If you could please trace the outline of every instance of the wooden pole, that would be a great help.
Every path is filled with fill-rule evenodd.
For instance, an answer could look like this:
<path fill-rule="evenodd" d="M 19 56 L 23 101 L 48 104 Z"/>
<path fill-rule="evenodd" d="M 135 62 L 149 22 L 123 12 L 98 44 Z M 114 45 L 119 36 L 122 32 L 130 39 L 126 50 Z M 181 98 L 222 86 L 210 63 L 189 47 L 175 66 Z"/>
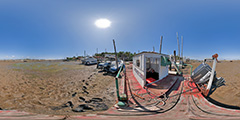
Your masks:
<path fill-rule="evenodd" d="M 181 36 L 181 51 L 182 63 L 183 61 L 183 36 Z"/>
<path fill-rule="evenodd" d="M 174 50 L 174 62 L 176 62 L 176 50 Z"/>
<path fill-rule="evenodd" d="M 180 46 L 179 41 L 178 32 L 176 32 L 177 38 L 178 50 L 178 57 L 180 57 Z"/>
<path fill-rule="evenodd" d="M 161 55 L 162 45 L 163 35 L 162 37 L 161 35 L 160 42 L 160 47 L 159 52 Z"/>
<path fill-rule="evenodd" d="M 117 92 L 117 96 L 119 101 L 120 100 L 120 95 L 119 95 L 118 76 L 119 76 L 119 74 L 117 74 L 116 78 L 115 78 L 115 84 L 116 84 L 116 92 Z M 115 51 L 116 67 L 117 67 L 117 71 L 118 71 L 118 59 L 117 59 L 116 45 L 115 45 L 115 40 L 113 39 L 114 51 Z M 118 73 L 118 72 L 117 72 Z"/>
<path fill-rule="evenodd" d="M 113 42 L 115 54 L 116 63 L 117 71 L 118 69 L 118 62 L 116 49 L 115 40 L 113 38 Z"/>

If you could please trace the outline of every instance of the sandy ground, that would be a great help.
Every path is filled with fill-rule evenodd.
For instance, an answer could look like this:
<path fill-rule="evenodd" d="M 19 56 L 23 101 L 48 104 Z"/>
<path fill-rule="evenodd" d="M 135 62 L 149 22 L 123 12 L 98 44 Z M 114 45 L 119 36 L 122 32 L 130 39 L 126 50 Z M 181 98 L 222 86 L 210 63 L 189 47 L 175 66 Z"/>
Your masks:
<path fill-rule="evenodd" d="M 36 62 L 29 62 L 0 61 L 0 109 L 17 110 L 41 114 L 62 115 L 82 114 L 95 113 L 107 109 L 115 104 L 116 100 L 114 77 L 109 75 L 103 75 L 103 73 L 96 70 L 96 65 L 88 66 L 80 65 L 79 62 L 46 61 Z M 216 89 L 210 97 L 218 101 L 229 105 L 240 106 L 240 88 L 239 90 L 240 82 L 240 61 L 222 61 L 221 63 L 217 63 L 216 72 L 217 70 L 217 77 L 224 77 L 227 84 Z M 202 62 L 196 62 L 191 64 L 196 68 Z M 213 63 L 209 63 L 211 67 Z"/>
<path fill-rule="evenodd" d="M 220 61 L 220 63 L 217 63 L 216 69 L 217 77 L 223 77 L 225 80 L 226 81 L 225 86 L 222 86 L 216 89 L 210 96 L 213 99 L 219 102 L 229 105 L 238 106 L 240 107 L 240 86 L 240 61 L 231 61 L 233 62 L 227 61 Z M 199 65 L 202 63 L 200 62 L 196 62 L 194 63 L 190 63 L 192 64 L 194 69 L 193 70 Z M 211 67 L 212 67 L 212 63 L 208 63 Z"/>
<path fill-rule="evenodd" d="M 46 61 L 38 62 L 12 62 L 0 61 L 0 108 L 3 109 L 24 111 L 41 114 L 59 114 L 63 115 L 74 114 L 84 114 L 87 112 L 93 112 L 105 110 L 114 105 L 115 103 L 115 82 L 113 77 L 108 75 L 104 75 L 96 70 L 96 65 L 88 66 L 80 65 L 79 62 Z"/>

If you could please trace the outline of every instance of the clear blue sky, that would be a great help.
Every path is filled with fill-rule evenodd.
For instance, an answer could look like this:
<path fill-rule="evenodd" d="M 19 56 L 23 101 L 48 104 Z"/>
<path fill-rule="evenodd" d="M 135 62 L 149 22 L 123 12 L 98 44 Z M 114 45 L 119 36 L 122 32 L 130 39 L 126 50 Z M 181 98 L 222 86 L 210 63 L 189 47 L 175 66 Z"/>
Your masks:
<path fill-rule="evenodd" d="M 151 51 L 154 45 L 157 52 L 159 48 L 160 36 L 163 36 L 163 53 L 172 54 L 173 50 L 177 50 L 177 46 L 176 31 L 180 36 L 184 36 L 184 56 L 199 59 L 210 57 L 213 53 L 218 53 L 220 59 L 240 59 L 240 0 L 130 0 L 63 0 L 0 0 L 0 59 L 24 58 L 28 57 L 33 58 L 63 58 L 67 56 L 79 55 L 83 55 L 85 49 L 90 55 L 95 53 L 97 47 L 99 52 L 103 52 L 106 48 L 109 53 L 113 51 L 112 39 L 115 38 L 118 51 L 128 51 L 132 52 L 145 51 Z M 97 28 L 94 23 L 98 18 L 106 18 L 112 21 L 111 27 L 106 29 Z"/>

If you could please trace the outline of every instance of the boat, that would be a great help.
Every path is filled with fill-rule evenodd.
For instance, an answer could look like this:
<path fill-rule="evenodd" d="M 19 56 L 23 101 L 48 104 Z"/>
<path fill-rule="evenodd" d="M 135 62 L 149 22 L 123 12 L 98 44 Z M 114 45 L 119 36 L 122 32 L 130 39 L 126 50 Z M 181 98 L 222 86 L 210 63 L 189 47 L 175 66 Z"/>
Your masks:
<path fill-rule="evenodd" d="M 45 119 L 102 119 L 136 119 L 140 120 L 151 119 L 240 119 L 240 107 L 225 105 L 209 99 L 209 94 L 211 94 L 212 85 L 220 86 L 226 81 L 222 78 L 216 78 L 216 74 L 215 70 L 218 54 L 214 54 L 209 60 L 213 60 L 213 64 L 212 68 L 204 62 L 208 59 L 204 59 L 203 63 L 199 67 L 192 71 L 192 65 L 181 63 L 185 67 L 180 68 L 186 68 L 185 66 L 190 66 L 191 70 L 190 74 L 184 74 L 179 68 L 180 65 L 176 63 L 176 55 L 174 54 L 175 59 L 170 55 L 153 52 L 143 52 L 136 54 L 133 58 L 133 64 L 125 65 L 122 61 L 121 65 L 115 68 L 117 73 L 115 77 L 116 89 L 116 96 L 117 104 L 105 111 L 95 114 L 63 116 L 56 116 L 38 115 L 29 113 L 10 110 L 0 110 L 0 119 L 16 119 L 15 115 L 22 119 L 34 119 L 38 118 Z M 171 70 L 173 66 L 175 72 Z"/>
<path fill-rule="evenodd" d="M 216 119 L 240 119 L 240 107 L 223 105 L 217 104 L 211 101 L 208 96 L 211 92 L 211 89 L 208 90 L 206 86 L 211 86 L 217 83 L 219 85 L 225 82 L 223 78 L 218 78 L 214 77 L 216 74 L 215 70 L 217 58 L 214 54 L 210 60 L 214 61 L 213 62 L 213 66 L 203 67 L 204 65 L 207 66 L 204 61 L 196 70 L 192 71 L 192 66 L 184 63 L 184 66 L 191 66 L 191 74 L 172 74 L 171 69 L 168 68 L 173 65 L 175 61 L 171 60 L 171 55 L 162 54 L 154 52 L 142 52 L 137 54 L 133 58 L 133 64 L 128 65 L 124 65 L 120 69 L 118 73 L 115 78 L 116 82 L 117 104 L 113 107 L 107 111 L 97 115 L 110 116 L 114 116 L 118 117 L 125 119 L 131 117 L 131 119 L 209 119 L 207 118 Z M 204 73 L 202 72 L 207 69 L 207 71 L 199 77 L 205 80 L 196 79 L 195 75 L 199 76 L 199 73 Z"/>

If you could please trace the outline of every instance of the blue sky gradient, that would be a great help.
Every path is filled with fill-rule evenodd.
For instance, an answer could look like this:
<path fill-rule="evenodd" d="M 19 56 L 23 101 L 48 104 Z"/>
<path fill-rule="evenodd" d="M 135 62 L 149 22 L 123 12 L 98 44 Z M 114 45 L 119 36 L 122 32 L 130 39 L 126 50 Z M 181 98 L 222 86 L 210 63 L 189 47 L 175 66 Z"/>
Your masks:
<path fill-rule="evenodd" d="M 209 57 L 217 52 L 220 59 L 240 59 L 240 6 L 240 1 L 236 0 L 154 0 L 123 0 L 119 1 L 107 0 L 61 0 L 20 0 L 0 0 L 0 39 L 1 43 L 0 50 L 0 59 L 37 58 L 63 58 L 68 56 L 83 55 L 85 49 L 89 55 L 95 54 L 97 47 L 99 52 L 104 52 L 106 48 L 108 52 L 113 52 L 112 38 L 116 40 L 117 48 L 118 51 L 128 51 L 132 52 L 145 51 L 152 51 L 153 45 L 157 51 L 159 50 L 160 36 L 163 36 L 163 53 L 168 54 L 172 54 L 173 50 L 177 50 L 177 46 L 176 31 L 180 36 L 184 36 L 184 56 L 196 59 L 201 59 Z M 112 23 L 111 27 L 106 29 L 97 28 L 94 23 L 99 18 L 108 18 Z"/>

